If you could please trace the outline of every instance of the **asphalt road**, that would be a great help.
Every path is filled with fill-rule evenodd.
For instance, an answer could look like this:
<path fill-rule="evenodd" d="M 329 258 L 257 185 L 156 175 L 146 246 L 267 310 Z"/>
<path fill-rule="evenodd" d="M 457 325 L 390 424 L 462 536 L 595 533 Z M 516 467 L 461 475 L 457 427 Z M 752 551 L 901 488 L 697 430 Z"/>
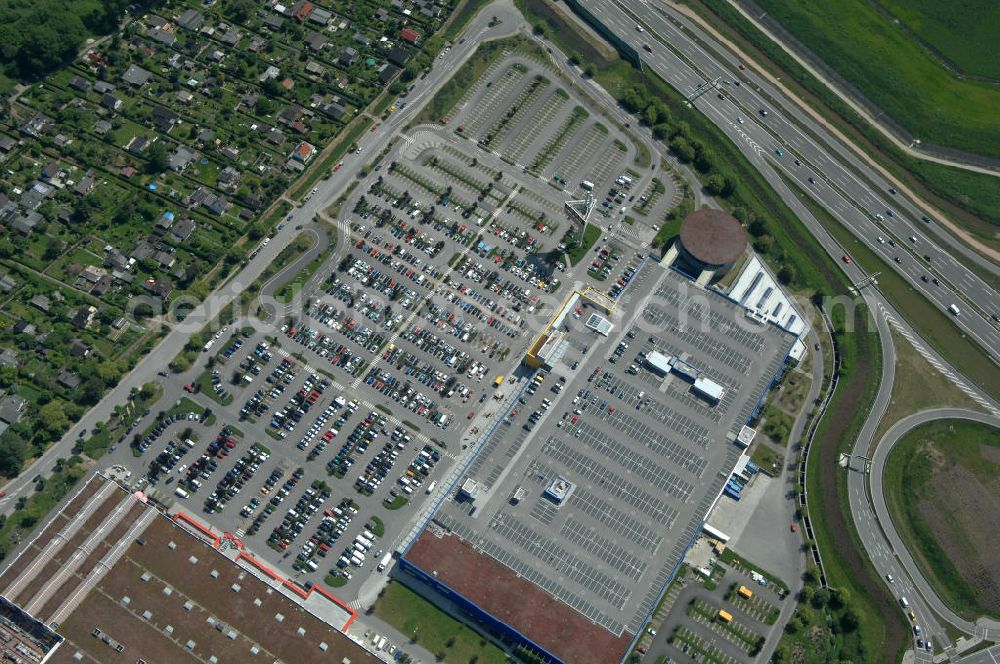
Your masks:
<path fill-rule="evenodd" d="M 889 194 L 890 184 L 827 130 L 761 76 L 738 69 L 739 62 L 710 37 L 665 4 L 655 4 L 641 0 L 596 0 L 587 7 L 620 37 L 637 50 L 647 66 L 682 93 L 735 143 L 789 204 L 795 196 L 778 174 L 785 176 L 810 195 L 944 312 L 953 303 L 962 310 L 955 322 L 996 361 L 1000 359 L 1000 330 L 988 317 L 1000 313 L 1000 294 L 965 265 L 971 261 L 997 275 L 1000 268 L 954 239 L 941 227 L 921 221 L 921 209 L 901 195 Z M 927 236 L 927 228 L 934 228 L 948 246 L 942 246 Z M 939 279 L 940 287 L 921 281 L 924 275 Z M 875 214 L 883 215 L 884 222 L 876 222 Z M 736 79 L 744 81 L 739 87 L 731 83 Z"/>
<path fill-rule="evenodd" d="M 896 555 L 895 563 L 903 568 L 923 598 L 934 612 L 942 616 L 950 623 L 969 633 L 992 640 L 1000 639 L 1000 625 L 997 621 L 980 619 L 974 624 L 958 616 L 940 600 L 928 582 L 923 577 L 894 525 L 885 499 L 883 482 L 886 462 L 893 447 L 905 434 L 922 424 L 939 419 L 963 419 L 1000 427 L 1000 418 L 964 409 L 940 408 L 920 412 L 904 418 L 892 426 L 881 439 L 872 458 L 868 479 L 871 499 L 879 527 Z"/>
<path fill-rule="evenodd" d="M 472 53 L 481 41 L 505 36 L 515 31 L 520 22 L 509 3 L 500 3 L 490 12 L 482 12 L 466 27 L 464 44 L 454 44 L 447 57 L 435 60 L 431 71 L 424 78 L 416 80 L 417 90 L 408 96 L 406 106 L 357 140 L 362 156 L 347 156 L 341 169 L 332 177 L 317 183 L 317 194 L 291 212 L 291 216 L 240 272 L 221 285 L 187 315 L 183 322 L 173 324 L 169 333 L 112 389 L 35 462 L 4 487 L 6 496 L 0 500 L 0 512 L 9 513 L 19 497 L 33 494 L 34 476 L 51 476 L 56 459 L 71 457 L 73 446 L 82 433 L 91 431 L 99 422 L 107 421 L 116 406 L 127 402 L 131 390 L 151 381 L 164 383 L 158 373 L 164 370 L 192 336 L 213 319 L 229 304 L 237 300 L 277 257 L 281 250 L 313 223 L 315 216 L 324 210 L 344 192 L 373 154 L 378 154 L 419 109 Z M 181 395 L 175 384 L 169 384 L 157 407 L 165 407 Z M 498 16 L 500 23 L 491 28 L 488 24 L 493 16 Z"/>

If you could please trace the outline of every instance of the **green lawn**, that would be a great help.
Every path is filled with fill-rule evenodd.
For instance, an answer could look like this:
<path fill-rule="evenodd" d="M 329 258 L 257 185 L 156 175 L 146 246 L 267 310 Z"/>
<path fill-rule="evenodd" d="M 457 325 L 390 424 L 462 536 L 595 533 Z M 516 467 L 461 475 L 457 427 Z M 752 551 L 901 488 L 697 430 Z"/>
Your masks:
<path fill-rule="evenodd" d="M 964 0 L 960 3 L 949 3 L 938 0 L 881 0 L 881 4 L 898 18 L 922 40 L 961 70 L 968 74 L 1000 79 L 1000 58 L 996 57 L 997 38 L 1000 27 L 1000 5 L 993 0 Z"/>
<path fill-rule="evenodd" d="M 774 42 L 749 23 L 725 0 L 695 0 L 691 5 L 757 63 L 779 78 L 804 102 L 825 116 L 829 121 L 932 205 L 943 211 L 956 223 L 993 248 L 1000 249 L 1000 193 L 995 177 L 962 170 L 911 157 L 904 153 L 795 61 Z"/>
<path fill-rule="evenodd" d="M 572 265 L 579 263 L 587 254 L 594 244 L 601 237 L 601 231 L 599 227 L 593 224 L 588 223 L 583 234 L 582 241 L 576 246 L 569 249 L 567 254 Z"/>
<path fill-rule="evenodd" d="M 903 437 L 890 454 L 886 465 L 884 491 L 895 523 L 926 577 L 949 606 L 970 620 L 984 614 L 1000 618 L 1000 612 L 990 590 L 974 586 L 975 578 L 966 578 L 940 544 L 947 540 L 950 549 L 996 580 L 989 572 L 997 553 L 982 539 L 991 535 L 978 532 L 978 524 L 996 522 L 1000 517 L 1000 502 L 995 498 L 1000 487 L 1000 429 L 962 420 L 938 420 L 919 426 Z M 980 511 L 973 515 L 959 513 L 963 501 L 954 495 L 956 490 L 952 471 L 957 468 L 959 477 L 965 477 L 964 487 L 959 492 L 963 498 L 971 496 Z M 926 501 L 933 503 L 929 510 L 951 512 L 955 518 L 937 519 L 930 524 L 920 506 Z M 986 449 L 994 456 L 986 457 Z M 982 512 L 991 508 L 996 512 Z"/>
<path fill-rule="evenodd" d="M 808 3 L 794 3 L 783 0 L 757 0 L 760 6 L 814 52 L 820 54 L 828 64 L 888 114 L 925 143 L 934 143 L 992 157 L 1000 157 L 1000 129 L 996 109 L 1000 107 L 1000 89 L 994 85 L 956 78 L 937 62 L 924 47 L 865 0 L 814 0 Z M 996 61 L 996 49 L 995 45 L 980 51 L 980 58 Z M 976 13 L 972 8 L 941 7 L 951 15 L 961 12 Z"/>
<path fill-rule="evenodd" d="M 506 653 L 483 639 L 469 627 L 442 612 L 434 605 L 398 582 L 390 582 L 374 606 L 375 614 L 398 629 L 403 634 L 416 639 L 416 643 L 438 656 L 443 655 L 441 661 L 468 663 L 475 657 L 478 664 L 500 664 L 508 661 Z"/>

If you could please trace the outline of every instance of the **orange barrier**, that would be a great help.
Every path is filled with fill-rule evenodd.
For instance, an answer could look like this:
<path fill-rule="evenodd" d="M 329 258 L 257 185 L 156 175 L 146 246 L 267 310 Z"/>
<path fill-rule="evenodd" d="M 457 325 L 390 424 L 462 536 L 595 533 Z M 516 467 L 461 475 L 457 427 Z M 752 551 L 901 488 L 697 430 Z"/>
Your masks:
<path fill-rule="evenodd" d="M 338 598 L 314 584 L 308 591 L 296 583 L 282 576 L 263 564 L 255 558 L 243 552 L 243 542 L 227 531 L 222 537 L 216 535 L 209 529 L 193 518 L 182 512 L 177 512 L 174 516 L 174 521 L 181 521 L 204 536 L 208 542 L 214 549 L 218 549 L 224 537 L 233 542 L 240 550 L 235 562 L 246 561 L 271 579 L 280 583 L 294 592 L 303 599 L 308 599 L 314 591 L 334 603 L 341 608 L 350 613 L 350 617 L 341 629 L 344 633 L 356 619 L 358 615 L 357 611 Z"/>

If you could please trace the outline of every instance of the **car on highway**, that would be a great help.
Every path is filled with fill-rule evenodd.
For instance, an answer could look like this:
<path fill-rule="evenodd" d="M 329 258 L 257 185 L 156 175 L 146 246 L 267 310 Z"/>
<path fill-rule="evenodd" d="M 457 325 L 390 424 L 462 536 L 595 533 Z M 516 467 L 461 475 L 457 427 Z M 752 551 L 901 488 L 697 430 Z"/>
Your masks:
<path fill-rule="evenodd" d="M 778 156 L 782 156 L 784 153 L 782 149 L 780 148 L 776 148 L 775 150 L 775 154 Z"/>
<path fill-rule="evenodd" d="M 793 522 L 792 524 L 791 522 L 790 529 L 792 533 L 798 532 L 797 531 L 797 524 Z"/>
<path fill-rule="evenodd" d="M 816 180 L 815 177 L 810 176 L 808 179 L 808 181 L 812 184 L 816 184 Z"/>
<path fill-rule="evenodd" d="M 889 187 L 888 190 L 889 193 L 893 195 L 895 195 L 898 193 L 896 189 L 892 187 Z"/>
<path fill-rule="evenodd" d="M 643 49 L 648 52 L 652 53 L 652 51 L 651 47 L 647 44 L 643 44 Z"/>
<path fill-rule="evenodd" d="M 641 33 L 644 32 L 644 28 L 640 25 L 636 25 L 636 30 Z"/>
<path fill-rule="evenodd" d="M 884 244 L 885 242 L 885 241 L 884 237 L 878 235 L 877 240 L 880 244 Z"/>
<path fill-rule="evenodd" d="M 852 259 L 851 258 L 848 254 L 844 254 L 842 258 L 842 259 L 846 264 L 850 264 L 852 263 Z"/>
<path fill-rule="evenodd" d="M 762 116 L 766 117 L 768 114 L 768 110 L 765 108 L 761 108 L 759 112 L 761 116 Z"/>
<path fill-rule="evenodd" d="M 744 119 L 742 117 L 738 117 L 737 119 L 738 123 L 742 124 L 744 123 Z"/>
<path fill-rule="evenodd" d="M 894 576 L 893 578 L 892 574 L 887 574 L 886 577 L 887 582 L 891 584 L 894 583 Z"/>
<path fill-rule="evenodd" d="M 893 210 L 891 209 L 887 209 L 886 211 L 886 215 L 890 217 L 894 217 L 895 216 Z"/>

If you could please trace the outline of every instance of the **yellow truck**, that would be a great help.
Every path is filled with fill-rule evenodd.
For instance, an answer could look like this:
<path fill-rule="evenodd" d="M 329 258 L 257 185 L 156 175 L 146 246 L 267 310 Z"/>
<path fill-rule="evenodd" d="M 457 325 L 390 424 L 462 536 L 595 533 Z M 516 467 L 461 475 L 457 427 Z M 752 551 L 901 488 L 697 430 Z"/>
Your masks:
<path fill-rule="evenodd" d="M 752 598 L 753 593 L 750 589 L 745 586 L 741 585 L 738 590 L 738 594 L 748 600 Z"/>
<path fill-rule="evenodd" d="M 729 624 L 732 620 L 732 615 L 723 609 L 718 612 L 718 619 Z"/>
<path fill-rule="evenodd" d="M 501 386 L 504 381 L 505 377 L 504 375 L 500 375 L 495 378 L 493 385 L 495 389 Z"/>

